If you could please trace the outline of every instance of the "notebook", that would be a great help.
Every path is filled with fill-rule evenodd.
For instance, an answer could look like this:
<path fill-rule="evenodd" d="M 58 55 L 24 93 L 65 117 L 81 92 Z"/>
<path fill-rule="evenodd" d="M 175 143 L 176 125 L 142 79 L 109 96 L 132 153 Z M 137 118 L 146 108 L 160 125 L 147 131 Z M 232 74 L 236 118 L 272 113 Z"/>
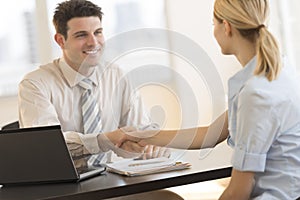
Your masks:
<path fill-rule="evenodd" d="M 0 185 L 25 184 L 55 183 L 62 182 L 78 182 L 105 172 L 105 167 L 101 166 L 89 168 L 81 172 L 76 169 L 73 161 L 68 149 L 61 130 L 61 128 L 58 124 L 57 126 L 52 126 L 29 128 L 25 128 L 13 130 L 4 130 L 0 131 L 0 157 L 1 161 L 0 168 Z"/>
<path fill-rule="evenodd" d="M 150 174 L 164 172 L 172 171 L 177 170 L 181 170 L 186 169 L 191 167 L 191 163 L 176 161 L 172 159 L 164 157 L 157 157 L 159 158 L 154 158 L 145 160 L 133 159 L 125 159 L 115 162 L 111 163 L 107 163 L 106 166 L 108 171 L 123 175 L 130 176 L 137 176 Z"/>

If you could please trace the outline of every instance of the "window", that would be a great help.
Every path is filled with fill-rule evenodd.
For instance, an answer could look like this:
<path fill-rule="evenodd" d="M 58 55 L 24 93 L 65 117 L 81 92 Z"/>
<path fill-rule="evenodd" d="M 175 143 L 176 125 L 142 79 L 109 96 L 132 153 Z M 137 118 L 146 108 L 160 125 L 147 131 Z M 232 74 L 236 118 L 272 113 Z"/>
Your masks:
<path fill-rule="evenodd" d="M 36 33 L 35 14 L 34 10 L 35 4 L 33 0 L 25 1 L 15 0 L 11 0 L 7 2 L 6 6 L 1 6 L 0 9 L 1 24 L 0 43 L 0 71 L 1 75 L 0 84 L 0 96 L 6 95 L 15 94 L 17 90 L 17 84 L 22 77 L 25 71 L 33 69 L 37 62 L 37 54 L 35 37 Z"/>
<path fill-rule="evenodd" d="M 56 4 L 64 0 L 28 0 L 26 1 L 16 0 L 7 1 L 7 5 L 0 8 L 1 25 L 0 42 L 0 71 L 1 75 L 0 84 L 0 96 L 17 95 L 17 87 L 24 74 L 37 68 L 42 63 L 48 63 L 54 58 L 61 56 L 61 52 L 58 46 L 53 39 L 54 32 L 54 28 L 52 24 L 52 17 Z M 160 0 L 146 1 L 148 0 L 91 0 L 102 8 L 104 13 L 103 21 L 104 33 L 107 40 L 119 33 L 135 29 L 148 27 L 165 28 L 164 1 Z"/>
<path fill-rule="evenodd" d="M 166 18 L 164 14 L 164 1 L 160 0 L 155 0 L 151 1 L 145 0 L 101 0 L 103 1 L 95 0 L 90 0 L 101 7 L 104 14 L 102 20 L 104 31 L 104 36 L 107 41 L 111 39 L 115 36 L 124 32 L 125 32 L 141 28 L 166 28 Z M 136 62 L 132 63 L 131 60 L 136 60 L 142 56 L 144 56 L 149 53 L 144 54 L 140 52 L 138 53 L 129 53 L 118 60 L 122 63 L 121 67 L 128 70 L 135 66 Z M 48 22 L 52 36 L 55 30 L 52 24 L 52 18 L 53 12 L 56 6 L 62 0 L 47 0 L 48 6 L 50 13 L 49 11 Z M 52 45 L 52 52 L 50 54 L 54 55 L 51 57 L 60 57 L 61 51 L 56 43 L 55 44 L 53 40 Z M 122 49 L 122 43 L 118 48 Z M 164 61 L 169 58 L 163 57 Z M 149 35 L 149 39 L 151 40 L 151 35 Z M 122 42 L 126 43 L 129 41 L 124 41 Z"/>
<path fill-rule="evenodd" d="M 287 56 L 292 65 L 296 67 L 299 73 L 300 71 L 300 57 L 298 56 L 300 53 L 300 44 L 299 40 L 300 28 L 299 24 L 300 22 L 300 14 L 298 10 L 300 5 L 300 1 L 296 0 L 289 0 L 287 1 L 277 0 L 270 1 L 271 5 L 271 14 L 270 27 L 272 32 L 278 39 L 281 46 L 282 53 Z"/>

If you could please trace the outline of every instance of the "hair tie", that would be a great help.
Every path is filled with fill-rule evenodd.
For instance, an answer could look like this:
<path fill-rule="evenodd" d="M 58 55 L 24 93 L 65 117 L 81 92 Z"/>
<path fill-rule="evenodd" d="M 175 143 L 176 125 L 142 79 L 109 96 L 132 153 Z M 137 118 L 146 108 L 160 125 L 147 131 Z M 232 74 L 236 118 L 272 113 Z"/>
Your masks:
<path fill-rule="evenodd" d="M 260 25 L 255 29 L 261 30 L 259 29 L 266 27 L 264 26 L 266 25 L 262 24 Z"/>

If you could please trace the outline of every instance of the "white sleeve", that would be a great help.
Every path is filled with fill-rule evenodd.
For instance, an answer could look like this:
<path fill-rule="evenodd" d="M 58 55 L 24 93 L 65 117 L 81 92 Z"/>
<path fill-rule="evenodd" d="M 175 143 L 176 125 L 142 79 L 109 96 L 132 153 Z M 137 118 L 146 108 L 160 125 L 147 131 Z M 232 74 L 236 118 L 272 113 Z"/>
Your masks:
<path fill-rule="evenodd" d="M 104 134 L 84 134 L 72 131 L 67 131 L 63 133 L 66 141 L 70 150 L 70 151 L 78 149 L 81 149 L 82 154 L 95 154 L 105 152 L 107 152 L 113 145 L 104 135 Z M 98 135 L 102 137 L 98 138 L 98 137 L 99 136 Z M 98 143 L 98 139 L 99 139 L 99 145 Z"/>
<path fill-rule="evenodd" d="M 53 105 L 50 101 L 50 98 L 46 90 L 41 83 L 38 83 L 37 81 L 26 79 L 24 79 L 19 85 L 18 103 L 19 107 L 19 119 L 20 127 L 32 127 L 39 126 L 56 125 L 60 124 L 56 111 Z M 80 133 L 73 131 L 67 131 L 69 132 L 64 132 L 64 136 L 70 150 L 74 147 L 74 148 L 78 148 L 80 145 L 84 145 L 84 150 L 91 154 L 99 153 L 108 151 L 112 145 L 105 138 L 101 137 L 99 139 L 99 145 L 97 138 L 98 134 L 88 134 L 84 135 Z"/>
<path fill-rule="evenodd" d="M 18 99 L 19 119 L 20 127 L 29 127 L 38 126 L 55 125 L 60 124 L 54 107 L 51 103 L 48 96 L 46 89 L 39 83 L 32 80 L 25 79 L 19 84 Z"/>

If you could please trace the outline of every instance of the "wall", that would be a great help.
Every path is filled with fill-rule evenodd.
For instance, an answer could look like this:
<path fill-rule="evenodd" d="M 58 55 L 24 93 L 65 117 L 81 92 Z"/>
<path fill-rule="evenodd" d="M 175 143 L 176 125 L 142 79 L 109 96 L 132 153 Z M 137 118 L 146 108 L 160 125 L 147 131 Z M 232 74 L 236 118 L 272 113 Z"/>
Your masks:
<path fill-rule="evenodd" d="M 181 1 L 183 0 L 166 0 L 166 11 L 168 19 L 168 28 L 171 30 L 182 34 L 196 43 L 204 50 L 212 61 L 218 72 L 220 77 L 221 77 L 224 89 L 227 93 L 227 81 L 236 71 L 240 69 L 240 65 L 233 56 L 225 56 L 220 53 L 220 49 L 213 36 L 213 1 L 195 0 Z M 198 110 L 199 116 L 199 120 L 198 124 L 207 124 L 220 113 L 224 111 L 220 109 L 212 113 L 212 98 L 220 98 L 222 102 L 224 97 L 212 97 L 210 92 L 207 90 L 209 86 L 205 85 L 205 78 L 208 78 L 200 75 L 195 76 L 195 71 L 192 69 L 191 64 L 177 56 L 173 56 L 172 60 L 173 67 L 189 81 L 194 91 L 199 106 Z M 183 88 L 179 84 L 178 89 L 183 91 L 187 88 Z M 195 108 L 191 108 L 190 112 L 191 114 L 195 113 Z M 192 126 L 193 124 L 186 123 L 184 126 Z M 203 63 L 203 66 L 199 66 L 201 71 L 206 63 Z M 193 54 L 193 48 L 189 53 Z M 217 75 L 212 77 L 217 79 Z M 191 98 L 189 96 L 185 99 Z"/>

